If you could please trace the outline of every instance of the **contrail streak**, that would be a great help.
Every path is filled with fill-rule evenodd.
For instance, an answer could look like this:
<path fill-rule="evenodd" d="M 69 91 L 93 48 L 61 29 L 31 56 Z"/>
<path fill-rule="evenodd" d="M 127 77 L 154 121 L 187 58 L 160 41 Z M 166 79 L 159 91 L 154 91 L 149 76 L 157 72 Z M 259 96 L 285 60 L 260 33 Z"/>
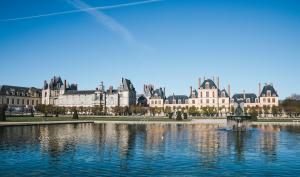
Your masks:
<path fill-rule="evenodd" d="M 117 8 L 125 7 L 129 6 L 133 6 L 137 5 L 146 4 L 150 3 L 164 1 L 162 0 L 147 0 L 143 1 L 129 3 L 119 4 L 114 5 L 104 6 L 91 7 L 80 9 L 65 11 L 50 13 L 37 15 L 31 16 L 22 17 L 6 19 L 1 19 L 0 22 L 4 22 L 15 21 L 31 19 L 45 17 L 61 15 L 76 13 L 83 12 L 98 10 L 103 10 Z"/>
<path fill-rule="evenodd" d="M 84 11 L 92 16 L 99 22 L 106 27 L 112 31 L 116 33 L 126 40 L 126 41 L 130 43 L 134 43 L 136 42 L 134 37 L 133 36 L 127 28 L 123 26 L 114 19 L 112 17 L 108 16 L 101 12 L 101 10 L 97 9 L 97 10 L 95 9 L 91 10 L 86 10 Z M 93 7 L 91 7 L 87 4 L 84 2 L 80 0 L 68 0 L 68 2 L 78 9 L 90 9 Z"/>

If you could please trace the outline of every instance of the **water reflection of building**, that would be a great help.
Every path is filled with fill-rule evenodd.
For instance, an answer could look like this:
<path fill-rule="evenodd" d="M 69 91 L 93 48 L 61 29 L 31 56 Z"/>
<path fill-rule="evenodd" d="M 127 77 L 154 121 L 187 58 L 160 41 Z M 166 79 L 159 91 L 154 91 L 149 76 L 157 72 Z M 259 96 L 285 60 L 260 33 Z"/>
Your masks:
<path fill-rule="evenodd" d="M 218 162 L 218 158 L 223 154 L 221 153 L 226 153 L 227 140 L 226 133 L 224 132 L 220 132 L 218 129 L 218 125 L 207 124 L 203 125 L 200 124 L 196 125 L 192 125 L 189 127 L 190 131 L 190 135 L 189 140 L 190 145 L 195 146 L 196 150 L 197 152 L 198 150 L 201 160 L 202 164 L 205 166 L 211 166 Z"/>
<path fill-rule="evenodd" d="M 266 157 L 266 160 L 269 161 L 275 161 L 277 156 L 277 145 L 280 139 L 279 134 L 280 130 L 280 126 L 276 125 L 258 125 L 257 128 L 259 128 L 261 132 L 260 139 L 260 148 L 263 153 Z"/>
<path fill-rule="evenodd" d="M 67 125 L 49 126 L 42 126 L 39 128 L 40 132 L 39 138 L 41 146 L 41 150 L 44 152 L 49 153 L 50 156 L 58 156 L 64 153 L 69 152 L 75 151 L 77 143 L 78 143 L 80 139 L 84 139 L 86 141 L 92 141 L 93 136 L 92 129 L 93 124 L 65 124 Z"/>

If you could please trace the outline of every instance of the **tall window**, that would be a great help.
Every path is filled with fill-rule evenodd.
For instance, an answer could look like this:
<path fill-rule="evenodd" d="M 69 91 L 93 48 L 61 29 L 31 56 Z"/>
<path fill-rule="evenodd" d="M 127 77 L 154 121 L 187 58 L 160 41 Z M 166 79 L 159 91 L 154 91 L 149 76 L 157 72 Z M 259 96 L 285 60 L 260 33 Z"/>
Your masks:
<path fill-rule="evenodd" d="M 271 91 L 269 89 L 267 92 L 267 96 L 270 97 L 271 97 Z"/>
<path fill-rule="evenodd" d="M 202 92 L 200 92 L 200 96 L 202 99 L 203 95 Z"/>
<path fill-rule="evenodd" d="M 14 99 L 12 99 L 12 104 L 14 104 Z"/>
<path fill-rule="evenodd" d="M 206 95 L 206 97 L 209 97 L 209 92 L 207 90 Z"/>
<path fill-rule="evenodd" d="M 222 99 L 222 103 L 224 104 L 225 103 L 225 99 Z"/>
<path fill-rule="evenodd" d="M 195 104 L 195 100 L 192 100 L 192 104 Z"/>
<path fill-rule="evenodd" d="M 210 83 L 206 82 L 205 87 L 207 89 L 209 89 L 209 84 Z"/>
<path fill-rule="evenodd" d="M 19 106 L 19 99 L 17 99 L 17 103 Z"/>
<path fill-rule="evenodd" d="M 206 103 L 209 104 L 209 99 L 206 99 Z"/>
<path fill-rule="evenodd" d="M 9 104 L 9 98 L 6 99 L 6 104 Z"/>
<path fill-rule="evenodd" d="M 272 102 L 275 103 L 275 98 L 274 99 L 273 97 Z"/>
<path fill-rule="evenodd" d="M 213 92 L 213 97 L 215 97 L 215 92 Z"/>

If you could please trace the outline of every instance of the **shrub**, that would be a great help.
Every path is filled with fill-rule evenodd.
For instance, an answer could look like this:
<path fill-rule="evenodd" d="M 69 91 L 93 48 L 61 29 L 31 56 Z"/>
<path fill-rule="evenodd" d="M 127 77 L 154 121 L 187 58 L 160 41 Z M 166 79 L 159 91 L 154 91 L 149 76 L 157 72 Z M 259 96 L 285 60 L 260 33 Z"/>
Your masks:
<path fill-rule="evenodd" d="M 171 119 L 173 118 L 173 113 L 171 112 L 169 113 L 168 114 L 168 118 Z"/>
<path fill-rule="evenodd" d="M 73 115 L 73 119 L 79 119 L 77 109 L 75 107 Z"/>
<path fill-rule="evenodd" d="M 179 110 L 177 113 L 176 120 L 182 120 L 182 114 Z"/>
<path fill-rule="evenodd" d="M 5 112 L 7 108 L 8 108 L 6 104 L 1 104 L 0 107 L 0 121 L 6 121 L 6 117 Z"/>
<path fill-rule="evenodd" d="M 184 113 L 183 115 L 184 119 L 187 119 L 188 117 L 187 113 Z"/>

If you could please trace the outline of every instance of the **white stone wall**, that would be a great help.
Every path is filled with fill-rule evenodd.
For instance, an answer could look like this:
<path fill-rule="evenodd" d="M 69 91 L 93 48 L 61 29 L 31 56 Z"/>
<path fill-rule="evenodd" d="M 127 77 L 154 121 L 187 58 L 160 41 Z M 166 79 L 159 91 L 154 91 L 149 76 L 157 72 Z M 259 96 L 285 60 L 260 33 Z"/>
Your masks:
<path fill-rule="evenodd" d="M 57 100 L 56 99 L 54 104 L 57 106 L 66 107 L 91 107 L 95 106 L 96 100 L 96 94 L 75 94 L 73 95 L 69 94 L 67 95 L 59 95 L 58 99 Z"/>
<path fill-rule="evenodd" d="M 6 104 L 11 107 L 22 107 L 31 106 L 35 106 L 39 104 L 41 104 L 41 98 L 37 97 L 30 97 L 14 96 L 0 96 L 0 104 Z"/>

